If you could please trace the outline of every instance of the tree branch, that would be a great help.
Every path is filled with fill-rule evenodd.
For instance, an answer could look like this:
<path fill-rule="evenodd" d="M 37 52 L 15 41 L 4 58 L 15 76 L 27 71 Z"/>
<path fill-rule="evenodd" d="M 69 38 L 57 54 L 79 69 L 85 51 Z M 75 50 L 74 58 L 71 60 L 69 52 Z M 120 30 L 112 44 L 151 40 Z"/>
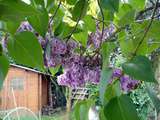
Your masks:
<path fill-rule="evenodd" d="M 155 7 L 156 6 L 153 6 L 149 7 L 139 12 L 137 16 L 136 15 L 136 20 L 137 20 L 145 13 L 149 11 L 154 9 Z M 160 8 L 160 3 L 159 2 L 155 4 L 158 4 L 156 5 L 158 9 L 159 6 Z"/>
<path fill-rule="evenodd" d="M 139 48 L 143 42 L 146 37 L 153 22 L 156 12 L 157 9 L 159 4 L 158 5 L 159 1 L 160 0 L 157 0 L 152 14 L 150 23 L 149 24 L 145 31 L 143 36 L 141 40 L 135 49 L 134 54 L 133 52 L 133 56 L 135 56 Z"/>
<path fill-rule="evenodd" d="M 150 0 L 148 1 L 153 5 L 155 5 L 154 1 Z"/>

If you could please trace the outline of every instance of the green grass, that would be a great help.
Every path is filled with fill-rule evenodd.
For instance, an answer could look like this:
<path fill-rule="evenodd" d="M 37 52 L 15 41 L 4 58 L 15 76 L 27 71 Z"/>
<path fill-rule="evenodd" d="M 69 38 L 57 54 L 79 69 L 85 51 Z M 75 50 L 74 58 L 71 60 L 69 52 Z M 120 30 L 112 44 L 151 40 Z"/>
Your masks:
<path fill-rule="evenodd" d="M 43 116 L 42 115 L 41 120 L 66 120 L 68 116 L 66 112 L 65 111 L 61 111 L 61 112 L 56 113 L 50 116 Z M 33 116 L 25 115 L 20 115 L 20 120 L 35 120 L 35 118 L 31 117 Z M 18 120 L 16 116 L 14 117 L 13 115 L 10 120 Z M 2 120 L 1 117 L 0 120 Z M 73 120 L 72 118 L 71 120 Z"/>
<path fill-rule="evenodd" d="M 42 116 L 42 120 L 66 120 L 68 116 L 66 112 L 62 111 L 64 112 L 57 113 L 51 116 Z"/>
<path fill-rule="evenodd" d="M 66 115 L 68 115 L 64 112 L 59 112 L 61 113 L 57 113 L 51 116 L 42 116 L 42 120 L 65 120 L 66 119 Z"/>

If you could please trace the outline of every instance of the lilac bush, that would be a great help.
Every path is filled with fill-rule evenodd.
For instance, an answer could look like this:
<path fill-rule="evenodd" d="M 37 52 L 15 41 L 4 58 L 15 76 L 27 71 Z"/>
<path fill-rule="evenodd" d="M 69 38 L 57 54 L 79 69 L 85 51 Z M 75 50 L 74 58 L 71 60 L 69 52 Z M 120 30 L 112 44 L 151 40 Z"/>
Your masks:
<path fill-rule="evenodd" d="M 31 25 L 27 22 L 22 22 L 20 26 L 17 31 L 19 32 L 26 31 L 30 31 L 34 33 L 37 37 L 37 38 L 43 49 L 47 46 L 47 42 L 50 42 L 49 46 L 50 50 L 48 55 L 45 51 L 44 56 L 44 62 L 47 67 L 56 67 L 62 65 L 64 69 L 64 71 L 57 79 L 59 85 L 61 85 L 74 88 L 76 87 L 83 86 L 88 83 L 93 84 L 99 84 L 100 80 L 101 66 L 101 57 L 93 56 L 92 58 L 88 58 L 88 56 L 82 56 L 74 52 L 75 48 L 79 47 L 79 43 L 78 43 L 74 41 L 70 40 L 67 42 L 63 41 L 60 39 L 53 36 L 49 36 L 48 33 L 45 38 L 44 38 L 34 31 L 34 30 Z M 93 44 L 95 48 L 99 48 L 101 43 L 106 41 L 115 31 L 116 29 L 114 25 L 112 24 L 108 27 L 104 29 L 103 38 L 102 36 L 102 32 L 99 28 L 98 24 L 97 23 L 97 28 L 95 33 L 91 33 L 88 40 L 88 45 L 89 45 Z M 120 80 L 121 88 L 123 91 L 127 92 L 135 88 L 139 83 L 139 81 L 135 80 L 134 80 L 130 77 L 126 75 L 123 75 L 123 73 L 121 69 L 114 69 L 113 72 L 112 76 L 109 82 L 111 84 L 115 79 L 119 79 Z"/>

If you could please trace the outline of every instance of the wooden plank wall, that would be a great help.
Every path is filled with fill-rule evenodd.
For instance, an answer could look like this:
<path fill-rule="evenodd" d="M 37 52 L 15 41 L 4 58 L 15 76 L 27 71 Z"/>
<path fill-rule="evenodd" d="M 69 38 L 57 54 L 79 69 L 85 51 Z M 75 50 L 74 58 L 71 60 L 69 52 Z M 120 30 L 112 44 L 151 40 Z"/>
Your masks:
<path fill-rule="evenodd" d="M 38 112 L 41 107 L 41 96 L 42 98 L 41 92 L 42 87 L 41 80 L 42 80 L 40 75 L 37 73 L 16 67 L 11 67 L 9 71 L 3 86 L 3 88 L 0 92 L 1 103 L 0 104 L 0 109 L 6 109 L 4 110 L 15 108 L 15 104 L 14 103 L 12 91 L 10 87 L 11 80 L 16 76 L 24 79 L 24 89 L 22 90 L 14 90 L 15 98 L 16 98 L 16 102 L 17 106 L 24 107 L 26 107 L 32 110 L 33 112 L 38 113 Z"/>
<path fill-rule="evenodd" d="M 48 92 L 49 88 L 48 89 L 49 85 L 48 87 L 49 83 L 48 81 L 45 76 L 44 78 L 43 76 L 42 85 L 42 93 L 41 100 L 42 104 L 41 105 L 43 106 L 48 105 L 48 100 L 49 102 L 48 98 L 49 98 Z"/>

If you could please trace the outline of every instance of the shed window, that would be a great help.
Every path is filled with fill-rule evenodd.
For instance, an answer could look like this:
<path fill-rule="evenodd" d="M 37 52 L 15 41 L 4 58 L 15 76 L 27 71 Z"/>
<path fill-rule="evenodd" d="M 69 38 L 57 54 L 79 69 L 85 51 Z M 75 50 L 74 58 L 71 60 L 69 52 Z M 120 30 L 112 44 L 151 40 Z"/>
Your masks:
<path fill-rule="evenodd" d="M 18 77 L 13 78 L 11 79 L 10 88 L 12 89 L 13 88 L 15 90 L 23 90 L 24 88 L 24 78 Z"/>

